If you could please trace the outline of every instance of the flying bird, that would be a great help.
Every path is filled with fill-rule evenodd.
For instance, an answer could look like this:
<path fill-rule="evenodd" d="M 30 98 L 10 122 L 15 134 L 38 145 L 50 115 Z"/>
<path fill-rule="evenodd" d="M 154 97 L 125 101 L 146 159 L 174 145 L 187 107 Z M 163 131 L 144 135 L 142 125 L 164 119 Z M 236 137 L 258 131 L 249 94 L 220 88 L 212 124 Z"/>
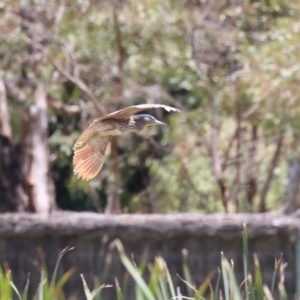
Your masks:
<path fill-rule="evenodd" d="M 167 125 L 160 121 L 159 121 L 149 114 L 135 114 L 141 111 L 152 108 L 163 108 L 168 111 L 179 111 L 179 109 L 161 104 L 142 104 L 140 105 L 130 106 L 121 110 L 112 113 L 100 118 L 94 120 L 78 139 L 73 148 L 74 152 L 73 160 L 74 172 L 78 178 L 85 180 L 89 180 L 95 177 L 100 171 L 104 163 L 106 154 L 109 153 L 111 141 L 113 136 L 123 135 L 128 133 L 141 131 L 145 126 L 152 125 Z"/>

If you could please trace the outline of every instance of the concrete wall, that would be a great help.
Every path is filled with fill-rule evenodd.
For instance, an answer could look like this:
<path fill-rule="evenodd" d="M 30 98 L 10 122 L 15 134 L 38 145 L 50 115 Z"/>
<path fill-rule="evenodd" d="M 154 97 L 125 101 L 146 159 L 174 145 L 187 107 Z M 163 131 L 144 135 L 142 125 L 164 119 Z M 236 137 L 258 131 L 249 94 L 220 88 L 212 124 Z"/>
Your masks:
<path fill-rule="evenodd" d="M 79 274 L 83 274 L 89 286 L 93 286 L 95 278 L 99 279 L 100 283 L 113 284 L 115 276 L 122 282 L 125 271 L 116 250 L 110 250 L 109 246 L 114 239 L 120 239 L 128 255 L 133 254 L 136 262 L 138 263 L 146 249 L 149 261 L 153 260 L 157 255 L 162 255 L 168 265 L 171 274 L 177 283 L 183 285 L 176 277 L 176 273 L 183 275 L 182 268 L 182 249 L 188 249 L 188 260 L 193 280 L 198 284 L 202 282 L 208 273 L 220 266 L 220 252 L 223 251 L 226 257 L 234 260 L 236 273 L 241 283 L 243 279 L 242 232 L 243 223 L 247 224 L 249 239 L 249 260 L 252 264 L 252 254 L 257 252 L 265 281 L 270 285 L 274 267 L 274 257 L 279 258 L 282 252 L 284 261 L 288 262 L 285 274 L 286 287 L 291 300 L 296 291 L 296 262 L 295 247 L 299 232 L 300 224 L 299 220 L 294 218 L 267 214 L 217 215 L 178 214 L 174 215 L 122 215 L 112 216 L 90 213 L 79 213 L 57 212 L 50 215 L 26 214 L 0 214 L 0 259 L 1 263 L 7 262 L 12 271 L 14 282 L 21 291 L 24 287 L 29 272 L 31 281 L 30 290 L 31 294 L 36 291 L 40 274 L 36 266 L 36 262 L 41 261 L 37 252 L 43 252 L 48 269 L 52 272 L 59 254 L 67 245 L 76 248 L 65 255 L 61 261 L 59 271 L 60 275 L 75 266 L 76 272 L 66 286 L 66 294 L 71 295 L 69 299 L 84 299 L 81 280 Z M 103 291 L 104 299 L 116 299 L 114 288 L 108 288 Z M 104 274 L 108 257 L 112 258 L 108 273 Z M 129 293 L 126 299 L 134 300 L 129 288 Z"/>

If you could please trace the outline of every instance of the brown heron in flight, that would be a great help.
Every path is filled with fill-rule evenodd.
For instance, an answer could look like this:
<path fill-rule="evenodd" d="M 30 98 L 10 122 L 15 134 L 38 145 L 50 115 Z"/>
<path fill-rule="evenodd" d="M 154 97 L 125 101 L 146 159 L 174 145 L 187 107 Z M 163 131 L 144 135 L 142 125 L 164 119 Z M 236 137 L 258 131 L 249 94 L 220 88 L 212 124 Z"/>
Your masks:
<path fill-rule="evenodd" d="M 73 147 L 74 153 L 73 162 L 74 170 L 74 174 L 77 174 L 78 178 L 82 178 L 84 180 L 89 180 L 95 177 L 100 172 L 105 160 L 105 156 L 109 151 L 112 137 L 129 133 L 141 131 L 146 125 L 167 125 L 160 121 L 156 120 L 153 116 L 146 114 L 134 115 L 137 113 L 146 109 L 155 108 L 163 108 L 168 111 L 179 111 L 179 109 L 160 104 L 142 104 L 140 105 L 131 106 L 94 120 L 79 138 Z"/>

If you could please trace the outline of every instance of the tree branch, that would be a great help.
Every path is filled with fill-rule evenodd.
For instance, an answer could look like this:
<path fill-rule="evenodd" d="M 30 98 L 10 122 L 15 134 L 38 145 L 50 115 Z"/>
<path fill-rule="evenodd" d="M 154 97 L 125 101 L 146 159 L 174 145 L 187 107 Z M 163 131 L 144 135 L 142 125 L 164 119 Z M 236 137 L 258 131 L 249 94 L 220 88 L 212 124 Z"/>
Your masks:
<path fill-rule="evenodd" d="M 284 136 L 283 132 L 281 132 L 278 139 L 277 144 L 272 160 L 271 160 L 268 172 L 267 178 L 262 189 L 262 190 L 259 207 L 259 212 L 265 212 L 266 210 L 266 197 L 271 185 L 271 183 L 273 179 L 274 174 L 274 170 L 277 166 L 279 161 L 280 156 L 284 138 Z"/>
<path fill-rule="evenodd" d="M 65 113 L 69 115 L 78 114 L 81 112 L 82 112 L 82 106 L 80 105 L 71 105 L 65 104 L 58 100 L 50 97 L 48 97 L 47 100 L 47 104 L 52 107 Z"/>
<path fill-rule="evenodd" d="M 60 67 L 58 63 L 51 59 L 50 60 L 50 61 L 57 70 L 65 77 L 70 81 L 73 83 L 86 94 L 93 103 L 98 111 L 99 112 L 103 115 L 105 115 L 105 112 L 103 108 L 99 105 L 98 100 L 95 96 L 90 88 L 78 77 L 76 77 L 72 75 L 67 71 L 61 67 Z"/>
<path fill-rule="evenodd" d="M 210 154 L 211 158 L 211 160 L 212 172 L 216 180 L 220 190 L 221 198 L 224 208 L 227 214 L 229 211 L 229 191 L 227 187 L 226 186 L 223 174 L 223 172 L 218 151 L 218 141 L 217 132 L 215 128 L 212 129 L 211 140 L 211 144 L 206 143 L 206 145 Z"/>
<path fill-rule="evenodd" d="M 253 201 L 257 191 L 257 175 L 255 171 L 255 166 L 256 166 L 255 162 L 255 158 L 257 150 L 258 134 L 258 128 L 257 124 L 253 124 L 252 127 L 251 140 L 251 144 L 248 155 L 248 160 L 247 189 L 246 188 L 247 196 L 247 201 L 250 206 L 250 210 L 252 211 L 253 207 Z"/>

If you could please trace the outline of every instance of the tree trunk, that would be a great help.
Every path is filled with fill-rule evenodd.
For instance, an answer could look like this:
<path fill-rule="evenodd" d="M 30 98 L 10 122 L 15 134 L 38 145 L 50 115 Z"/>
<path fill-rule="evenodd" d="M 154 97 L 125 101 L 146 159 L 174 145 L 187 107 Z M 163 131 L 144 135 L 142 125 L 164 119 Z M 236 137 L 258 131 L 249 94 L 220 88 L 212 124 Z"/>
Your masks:
<path fill-rule="evenodd" d="M 41 84 L 36 87 L 34 95 L 34 103 L 28 111 L 24 111 L 25 117 L 25 121 L 22 125 L 20 139 L 14 140 L 11 133 L 10 119 L 7 104 L 6 90 L 3 82 L 0 78 L 0 183 L 0 196 L 1 202 L 0 211 L 32 211 L 42 213 L 48 213 L 55 207 L 54 190 L 54 185 L 49 170 L 49 154 L 47 138 L 48 133 L 47 104 L 45 86 Z"/>
<path fill-rule="evenodd" d="M 267 178 L 264 184 L 262 189 L 259 207 L 259 212 L 265 212 L 266 210 L 266 202 L 267 194 L 269 190 L 270 189 L 274 174 L 274 171 L 278 164 L 280 157 L 283 144 L 284 136 L 283 132 L 281 132 L 278 139 L 277 144 L 272 160 L 271 160 L 268 172 Z"/>
<path fill-rule="evenodd" d="M 11 132 L 10 119 L 7 104 L 6 90 L 2 79 L 0 79 L 0 158 L 0 197 L 1 201 L 0 208 L 1 212 L 7 211 L 11 212 L 18 211 L 25 211 L 27 207 L 27 198 L 22 183 L 23 183 L 22 164 L 20 154 L 20 146 L 11 138 Z"/>
<path fill-rule="evenodd" d="M 248 155 L 248 162 L 247 169 L 248 171 L 246 175 L 247 175 L 247 187 L 246 192 L 247 202 L 248 208 L 247 206 L 247 211 L 253 211 L 254 198 L 257 192 L 257 178 L 256 157 L 257 152 L 258 132 L 258 128 L 257 124 L 253 124 L 252 127 L 252 131 L 251 144 Z"/>
<path fill-rule="evenodd" d="M 4 83 L 1 77 L 0 80 L 0 134 L 5 136 L 7 137 L 11 137 L 11 131 L 10 120 L 7 106 L 7 102 L 6 91 Z"/>
<path fill-rule="evenodd" d="M 120 173 L 119 162 L 117 152 L 117 138 L 113 136 L 111 144 L 111 166 L 113 177 L 113 181 L 110 185 L 108 193 L 108 199 L 105 211 L 106 214 L 119 214 L 121 213 L 120 202 Z"/>
<path fill-rule="evenodd" d="M 281 213 L 288 214 L 294 213 L 296 210 L 300 208 L 300 202 L 298 198 L 299 187 L 300 179 L 300 164 L 298 160 L 294 158 L 289 161 L 288 166 L 288 171 L 287 173 L 288 181 L 286 189 L 286 195 L 285 197 L 283 206 L 281 210 Z"/>
<path fill-rule="evenodd" d="M 30 209 L 35 212 L 42 213 L 48 213 L 55 207 L 54 194 L 54 184 L 50 175 L 49 160 L 49 153 L 47 137 L 48 133 L 47 105 L 45 88 L 43 84 L 40 84 L 35 88 L 34 99 L 35 104 L 30 107 L 29 112 L 29 117 L 23 129 L 21 139 L 23 143 L 24 150 L 23 157 L 23 164 L 24 168 L 23 171 L 26 177 L 26 183 Z"/>
<path fill-rule="evenodd" d="M 121 183 L 119 162 L 118 158 L 117 149 L 117 137 L 113 137 L 111 144 L 111 161 L 113 177 L 113 181 L 109 187 L 107 204 L 105 210 L 105 214 L 117 214 L 121 213 L 120 195 Z M 126 58 L 126 50 L 123 44 L 123 38 L 121 33 L 121 29 L 118 18 L 118 4 L 119 3 L 115 2 L 113 8 L 113 18 L 115 33 L 115 38 L 117 46 L 118 56 L 118 76 L 119 84 L 116 88 L 116 93 L 120 100 L 123 98 L 124 90 L 124 65 Z"/>

